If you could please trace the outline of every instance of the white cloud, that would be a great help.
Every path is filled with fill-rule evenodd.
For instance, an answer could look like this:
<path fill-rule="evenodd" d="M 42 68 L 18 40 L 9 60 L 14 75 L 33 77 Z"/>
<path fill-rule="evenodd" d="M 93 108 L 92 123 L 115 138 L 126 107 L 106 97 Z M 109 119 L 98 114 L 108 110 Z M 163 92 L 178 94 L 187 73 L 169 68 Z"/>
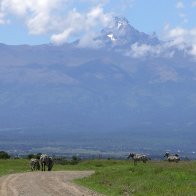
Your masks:
<path fill-rule="evenodd" d="M 133 57 L 137 58 L 141 57 L 146 56 L 149 54 L 153 55 L 157 55 L 160 54 L 160 48 L 152 46 L 152 45 L 143 44 L 133 43 L 135 44 L 131 45 L 131 53 L 130 53 Z"/>
<path fill-rule="evenodd" d="M 131 56 L 135 58 L 147 57 L 152 56 L 156 57 L 157 56 L 163 56 L 169 58 L 173 57 L 177 49 L 181 51 L 185 54 L 190 55 L 194 58 L 196 58 L 196 28 L 188 29 L 180 27 L 172 28 L 171 28 L 169 24 L 167 24 L 164 29 L 164 35 L 161 39 L 165 40 L 163 43 L 156 45 L 141 44 L 137 43 L 132 44 L 130 50 L 126 55 Z"/>
<path fill-rule="evenodd" d="M 52 0 L 54 1 L 46 0 L 30 0 L 26 1 L 22 0 L 1 0 L 1 10 L 8 14 L 9 13 L 14 15 L 25 16 L 28 14 L 28 16 L 33 17 L 33 15 L 36 16 L 36 15 L 41 13 L 42 12 L 44 14 L 50 14 L 51 11 L 59 6 L 59 2 L 60 3 L 64 2 L 61 0 Z"/>
<path fill-rule="evenodd" d="M 22 0 L 1 0 L 1 5 L 0 9 L 4 16 L 5 21 L 7 17 L 8 19 L 10 15 L 14 16 L 19 17 L 25 22 L 31 34 L 39 34 L 48 32 L 52 27 L 54 30 L 53 22 L 56 17 L 56 14 L 54 14 L 54 11 L 59 9 L 63 4 L 67 2 L 67 0 L 30 0 L 26 1 Z"/>
<path fill-rule="evenodd" d="M 5 13 L 0 12 L 0 25 L 3 24 L 7 23 L 6 22 L 5 18 L 3 17 L 5 17 L 4 14 Z"/>
<path fill-rule="evenodd" d="M 178 1 L 176 4 L 176 8 L 177 8 L 179 12 L 179 16 L 181 19 L 182 23 L 188 23 L 189 21 L 187 15 L 188 14 L 184 12 L 186 12 L 185 8 L 185 4 L 181 1 Z"/>
<path fill-rule="evenodd" d="M 11 15 L 15 17 L 19 17 L 26 25 L 28 29 L 30 34 L 38 35 L 43 34 L 51 34 L 51 41 L 54 43 L 60 44 L 68 41 L 71 37 L 75 36 L 75 37 L 83 35 L 83 36 L 87 37 L 87 33 L 93 40 L 92 36 L 94 31 L 99 27 L 104 27 L 111 19 L 111 13 L 104 13 L 103 5 L 108 1 L 104 0 L 100 1 L 94 0 L 80 0 L 80 3 L 87 3 L 91 8 L 81 11 L 74 8 L 79 2 L 75 0 L 13 0 L 0 0 L 0 24 L 5 24 L 7 20 Z"/>
<path fill-rule="evenodd" d="M 78 47 L 85 48 L 99 48 L 104 44 L 101 42 L 102 41 L 95 38 L 97 34 L 93 33 L 94 32 L 90 32 L 86 34 L 80 39 L 80 40 L 78 44 Z"/>
<path fill-rule="evenodd" d="M 194 56 L 196 57 L 196 43 L 194 44 L 193 44 L 189 53 Z"/>
<path fill-rule="evenodd" d="M 185 6 L 183 2 L 182 1 L 178 1 L 176 5 L 177 8 L 179 9 L 183 9 Z"/>
<path fill-rule="evenodd" d="M 65 30 L 61 33 L 52 35 L 51 38 L 51 40 L 53 43 L 60 44 L 67 40 L 73 32 L 74 30 L 71 28 L 69 28 Z"/>
<path fill-rule="evenodd" d="M 196 1 L 193 1 L 192 3 L 192 7 L 196 7 Z"/>
<path fill-rule="evenodd" d="M 179 17 L 181 18 L 183 23 L 188 23 L 189 20 L 188 19 L 186 14 L 184 13 L 179 13 Z"/>
<path fill-rule="evenodd" d="M 73 10 L 69 13 L 65 22 L 65 28 L 62 32 L 55 34 L 51 37 L 52 42 L 59 44 L 60 43 L 66 42 L 71 36 L 75 36 L 79 35 L 82 37 L 81 40 L 80 45 L 82 46 L 92 43 L 90 44 L 95 45 L 91 42 L 95 41 L 94 30 L 98 27 L 103 27 L 107 25 L 112 19 L 112 15 L 110 14 L 104 13 L 103 8 L 99 6 L 95 6 L 97 7 L 94 7 L 86 13 L 82 14 L 77 11 L 78 10 Z"/>
<path fill-rule="evenodd" d="M 176 47 L 181 50 L 182 50 L 188 54 L 193 55 L 195 58 L 196 56 L 196 28 L 191 29 L 187 29 L 179 27 L 175 27 L 177 28 L 167 28 L 165 34 L 165 38 L 166 40 L 170 40 L 169 45 L 171 47 Z"/>
<path fill-rule="evenodd" d="M 147 57 L 152 56 L 156 57 L 159 56 L 163 56 L 169 58 L 173 57 L 177 49 L 181 51 L 185 54 L 190 55 L 195 58 L 196 58 L 196 28 L 190 29 L 188 29 L 180 27 L 172 28 L 167 24 L 164 29 L 165 33 L 163 37 L 164 41 L 163 43 L 156 45 L 142 44 L 136 43 L 132 44 L 130 50 L 126 55 L 131 56 L 135 58 Z"/>
<path fill-rule="evenodd" d="M 122 5 L 122 8 L 120 9 L 125 10 L 128 8 L 132 8 L 136 0 L 119 0 L 119 5 Z M 118 8 L 119 9 L 121 6 L 118 7 Z"/>
<path fill-rule="evenodd" d="M 167 42 L 164 43 L 156 45 L 143 44 L 135 43 L 131 45 L 131 49 L 130 49 L 129 53 L 127 53 L 128 56 L 132 56 L 134 58 L 147 57 L 152 56 L 156 57 L 161 56 L 165 56 L 163 57 L 169 58 L 173 57 L 174 53 L 175 53 L 173 49 L 171 47 Z"/>
<path fill-rule="evenodd" d="M 166 38 L 170 40 L 171 40 L 171 43 L 172 41 L 174 45 L 180 45 L 178 46 L 185 44 L 185 43 L 190 44 L 196 41 L 195 38 L 196 40 L 196 29 L 187 29 L 179 27 L 175 27 L 177 28 L 169 29 L 166 33 Z"/>

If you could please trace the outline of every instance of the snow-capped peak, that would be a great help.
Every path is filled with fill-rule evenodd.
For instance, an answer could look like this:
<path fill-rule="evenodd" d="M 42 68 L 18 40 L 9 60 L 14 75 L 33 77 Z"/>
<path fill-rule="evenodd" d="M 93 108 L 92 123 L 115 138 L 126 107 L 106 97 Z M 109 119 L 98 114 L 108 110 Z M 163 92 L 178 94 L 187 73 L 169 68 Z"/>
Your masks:
<path fill-rule="evenodd" d="M 118 29 L 122 27 L 124 27 L 128 25 L 129 25 L 129 24 L 128 20 L 124 17 L 115 17 L 115 27 L 116 25 Z"/>
<path fill-rule="evenodd" d="M 118 25 L 118 30 L 122 25 L 122 23 L 119 22 Z"/>
<path fill-rule="evenodd" d="M 114 23 L 102 30 L 102 41 L 106 43 L 107 45 L 109 44 L 116 47 L 118 46 L 123 47 L 129 47 L 133 44 L 135 43 L 144 44 L 155 45 L 160 43 L 160 42 L 156 36 L 152 36 L 139 31 L 130 25 L 129 21 L 126 18 L 122 17 L 115 17 L 113 22 Z"/>
<path fill-rule="evenodd" d="M 117 40 L 114 36 L 113 34 L 109 34 L 107 35 L 111 40 L 112 41 L 116 41 Z"/>

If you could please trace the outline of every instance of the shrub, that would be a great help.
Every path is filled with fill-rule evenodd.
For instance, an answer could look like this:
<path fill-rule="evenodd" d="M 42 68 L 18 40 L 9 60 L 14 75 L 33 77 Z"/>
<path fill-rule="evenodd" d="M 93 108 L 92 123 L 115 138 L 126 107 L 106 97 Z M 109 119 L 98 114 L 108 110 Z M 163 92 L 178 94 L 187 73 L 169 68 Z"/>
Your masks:
<path fill-rule="evenodd" d="M 10 156 L 7 152 L 3 151 L 0 151 L 0 159 L 9 159 L 10 157 Z"/>
<path fill-rule="evenodd" d="M 64 157 L 60 157 L 56 158 L 58 157 L 54 158 L 54 162 L 55 164 L 68 165 L 74 165 L 78 164 L 81 160 L 79 157 L 75 156 L 74 156 L 70 159 L 72 160 L 67 159 Z"/>
<path fill-rule="evenodd" d="M 35 158 L 35 155 L 33 154 L 28 154 L 27 157 L 29 159 Z"/>
<path fill-rule="evenodd" d="M 40 159 L 40 156 L 43 154 L 41 153 L 37 153 L 36 156 L 37 159 Z"/>
<path fill-rule="evenodd" d="M 39 153 L 35 154 L 31 154 L 27 155 L 27 158 L 30 159 L 34 158 L 39 159 L 40 159 L 40 157 L 42 153 Z"/>
<path fill-rule="evenodd" d="M 58 157 L 60 158 L 55 158 L 54 160 L 55 164 L 66 165 L 70 164 L 70 160 L 69 162 L 65 157 Z"/>
<path fill-rule="evenodd" d="M 72 156 L 72 158 L 70 162 L 73 166 L 74 165 L 78 164 L 81 160 L 82 159 L 76 156 Z"/>

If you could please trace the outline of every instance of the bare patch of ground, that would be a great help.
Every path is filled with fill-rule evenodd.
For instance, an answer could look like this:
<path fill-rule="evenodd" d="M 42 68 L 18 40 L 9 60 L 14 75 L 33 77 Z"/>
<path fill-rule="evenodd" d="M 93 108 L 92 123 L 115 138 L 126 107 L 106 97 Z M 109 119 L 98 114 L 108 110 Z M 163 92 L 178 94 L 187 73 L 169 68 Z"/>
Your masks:
<path fill-rule="evenodd" d="M 72 184 L 72 180 L 89 176 L 93 174 L 93 172 L 91 171 L 65 171 L 63 172 L 33 172 L 17 174 L 13 174 L 5 176 L 0 178 L 0 196 L 100 196 L 100 194 L 94 192 L 86 188 L 77 185 L 73 183 Z"/>

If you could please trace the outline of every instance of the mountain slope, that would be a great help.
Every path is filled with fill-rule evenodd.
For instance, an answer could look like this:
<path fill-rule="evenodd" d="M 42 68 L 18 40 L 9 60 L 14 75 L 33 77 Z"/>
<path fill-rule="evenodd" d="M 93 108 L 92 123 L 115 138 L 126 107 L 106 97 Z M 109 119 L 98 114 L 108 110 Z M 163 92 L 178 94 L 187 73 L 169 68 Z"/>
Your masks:
<path fill-rule="evenodd" d="M 175 54 L 169 57 L 160 55 L 137 58 L 125 55 L 125 50 L 130 50 L 130 44 L 138 43 L 143 44 L 159 45 L 162 43 L 157 38 L 140 32 L 131 27 L 126 19 L 116 18 L 114 26 L 103 29 L 101 38 L 105 44 L 102 48 L 95 49 L 79 48 L 72 43 L 59 46 L 55 46 L 50 44 L 35 46 L 21 45 L 23 46 L 16 46 L 0 45 L 0 130 L 12 128 L 20 128 L 27 130 L 33 127 L 40 127 L 36 130 L 49 129 L 52 127 L 58 127 L 62 130 L 67 131 L 78 131 L 82 132 L 87 130 L 91 132 L 119 132 L 124 130 L 130 133 L 136 133 L 143 134 L 150 133 L 145 137 L 149 138 L 153 135 L 159 135 L 164 134 L 164 138 L 168 135 L 181 135 L 186 133 L 189 138 L 195 137 L 196 119 L 196 70 L 195 61 L 189 56 L 180 51 L 176 50 Z M 113 34 L 116 41 L 112 40 L 108 33 Z M 118 50 L 123 48 L 123 52 Z"/>

